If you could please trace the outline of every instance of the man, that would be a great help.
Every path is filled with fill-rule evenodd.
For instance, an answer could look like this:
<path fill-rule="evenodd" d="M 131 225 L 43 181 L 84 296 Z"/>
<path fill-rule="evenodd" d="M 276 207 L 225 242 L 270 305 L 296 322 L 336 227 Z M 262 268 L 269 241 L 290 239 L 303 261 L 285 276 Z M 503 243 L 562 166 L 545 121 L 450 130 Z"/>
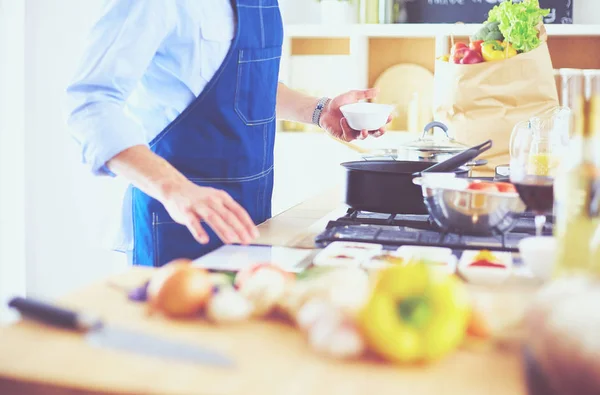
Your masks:
<path fill-rule="evenodd" d="M 125 177 L 131 184 L 124 199 L 122 233 L 118 249 L 129 252 L 131 263 L 137 265 L 160 266 L 176 258 L 196 258 L 226 243 L 249 244 L 258 236 L 256 225 L 270 218 L 273 183 L 273 152 L 275 133 L 275 117 L 319 125 L 332 135 L 347 141 L 366 138 L 370 132 L 351 130 L 339 110 L 340 105 L 374 97 L 374 90 L 353 91 L 330 100 L 305 96 L 278 82 L 283 30 L 277 0 L 110 0 L 91 32 L 90 40 L 74 81 L 67 90 L 70 131 L 81 146 L 83 161 L 90 166 L 94 174 Z M 377 136 L 384 133 L 383 129 L 372 133 Z"/>

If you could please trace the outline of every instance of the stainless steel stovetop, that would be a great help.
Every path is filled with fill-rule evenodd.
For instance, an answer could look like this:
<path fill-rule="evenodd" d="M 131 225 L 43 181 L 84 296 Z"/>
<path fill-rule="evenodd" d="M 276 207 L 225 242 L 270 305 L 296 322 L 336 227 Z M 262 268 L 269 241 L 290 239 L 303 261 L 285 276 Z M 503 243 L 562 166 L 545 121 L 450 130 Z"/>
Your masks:
<path fill-rule="evenodd" d="M 523 214 L 513 229 L 509 233 L 490 236 L 471 236 L 444 232 L 434 224 L 427 215 L 394 215 L 356 211 L 350 208 L 346 215 L 329 222 L 325 230 L 315 238 L 317 247 L 322 248 L 334 241 L 367 242 L 381 244 L 387 249 L 396 249 L 403 245 L 435 246 L 451 248 L 457 253 L 465 250 L 480 249 L 518 253 L 518 243 L 523 238 L 535 235 L 534 216 L 528 213 Z M 545 235 L 552 235 L 553 218 L 549 217 L 544 231 Z"/>

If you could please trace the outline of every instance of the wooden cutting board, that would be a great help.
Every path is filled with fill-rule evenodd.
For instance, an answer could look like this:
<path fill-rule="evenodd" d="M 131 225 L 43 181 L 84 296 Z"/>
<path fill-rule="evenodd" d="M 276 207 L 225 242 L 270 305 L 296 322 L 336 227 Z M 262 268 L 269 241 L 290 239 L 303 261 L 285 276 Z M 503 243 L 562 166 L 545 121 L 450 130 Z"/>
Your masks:
<path fill-rule="evenodd" d="M 379 76 L 375 82 L 374 87 L 379 88 L 380 92 L 374 101 L 376 102 L 396 105 L 396 109 L 393 120 L 389 128 L 390 130 L 403 131 L 410 131 L 409 124 L 409 114 L 412 102 L 417 96 L 418 110 L 417 118 L 413 121 L 417 126 L 419 130 L 434 118 L 432 109 L 434 76 L 432 72 L 421 66 L 414 64 L 397 64 L 387 69 Z"/>

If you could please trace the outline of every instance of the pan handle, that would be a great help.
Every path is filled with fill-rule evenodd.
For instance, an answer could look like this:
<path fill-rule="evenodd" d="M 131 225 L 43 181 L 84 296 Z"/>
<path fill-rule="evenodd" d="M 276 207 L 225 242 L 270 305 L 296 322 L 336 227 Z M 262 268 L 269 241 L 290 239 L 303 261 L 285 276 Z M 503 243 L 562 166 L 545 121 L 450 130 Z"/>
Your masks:
<path fill-rule="evenodd" d="M 487 141 L 471 148 L 472 149 L 479 151 L 480 154 L 492 148 L 492 140 L 487 140 Z"/>
<path fill-rule="evenodd" d="M 439 162 L 428 168 L 422 171 L 423 173 L 428 172 L 451 172 L 460 167 L 471 161 L 484 152 L 488 150 L 492 147 L 492 140 L 487 140 L 487 141 L 476 146 L 470 148 L 441 162 Z"/>

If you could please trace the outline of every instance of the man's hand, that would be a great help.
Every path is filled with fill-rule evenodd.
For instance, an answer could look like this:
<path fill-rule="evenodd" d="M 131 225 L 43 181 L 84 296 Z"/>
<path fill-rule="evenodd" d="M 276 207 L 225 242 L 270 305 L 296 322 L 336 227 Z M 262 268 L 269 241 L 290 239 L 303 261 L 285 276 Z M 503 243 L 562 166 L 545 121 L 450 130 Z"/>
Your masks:
<path fill-rule="evenodd" d="M 204 222 L 210 226 L 225 244 L 237 243 L 246 245 L 252 242 L 259 235 L 252 220 L 245 210 L 228 194 L 224 191 L 207 187 L 200 187 L 188 181 L 165 193 L 162 203 L 174 221 L 186 226 L 198 242 L 205 244 L 209 241 L 208 235 L 200 223 Z"/>
<path fill-rule="evenodd" d="M 374 98 L 378 93 L 377 89 L 369 89 L 367 90 L 354 90 L 338 96 L 331 100 L 323 111 L 319 122 L 321 127 L 334 137 L 348 142 L 357 139 L 365 139 L 370 133 L 375 137 L 380 137 L 386 132 L 384 127 L 376 131 L 360 130 L 362 131 L 352 129 L 348 124 L 340 109 L 343 105 L 355 103 L 359 101 Z M 392 120 L 390 116 L 388 123 Z"/>
<path fill-rule="evenodd" d="M 161 202 L 174 221 L 187 227 L 198 242 L 204 244 L 208 243 L 208 235 L 200 222 L 204 222 L 213 229 L 220 239 L 226 244 L 236 243 L 243 244 L 249 244 L 259 235 L 255 225 L 246 211 L 225 192 L 211 188 L 198 186 L 190 181 L 165 160 L 154 153 L 145 146 L 135 146 L 121 152 L 107 163 L 111 171 L 129 180 L 142 191 Z"/>

